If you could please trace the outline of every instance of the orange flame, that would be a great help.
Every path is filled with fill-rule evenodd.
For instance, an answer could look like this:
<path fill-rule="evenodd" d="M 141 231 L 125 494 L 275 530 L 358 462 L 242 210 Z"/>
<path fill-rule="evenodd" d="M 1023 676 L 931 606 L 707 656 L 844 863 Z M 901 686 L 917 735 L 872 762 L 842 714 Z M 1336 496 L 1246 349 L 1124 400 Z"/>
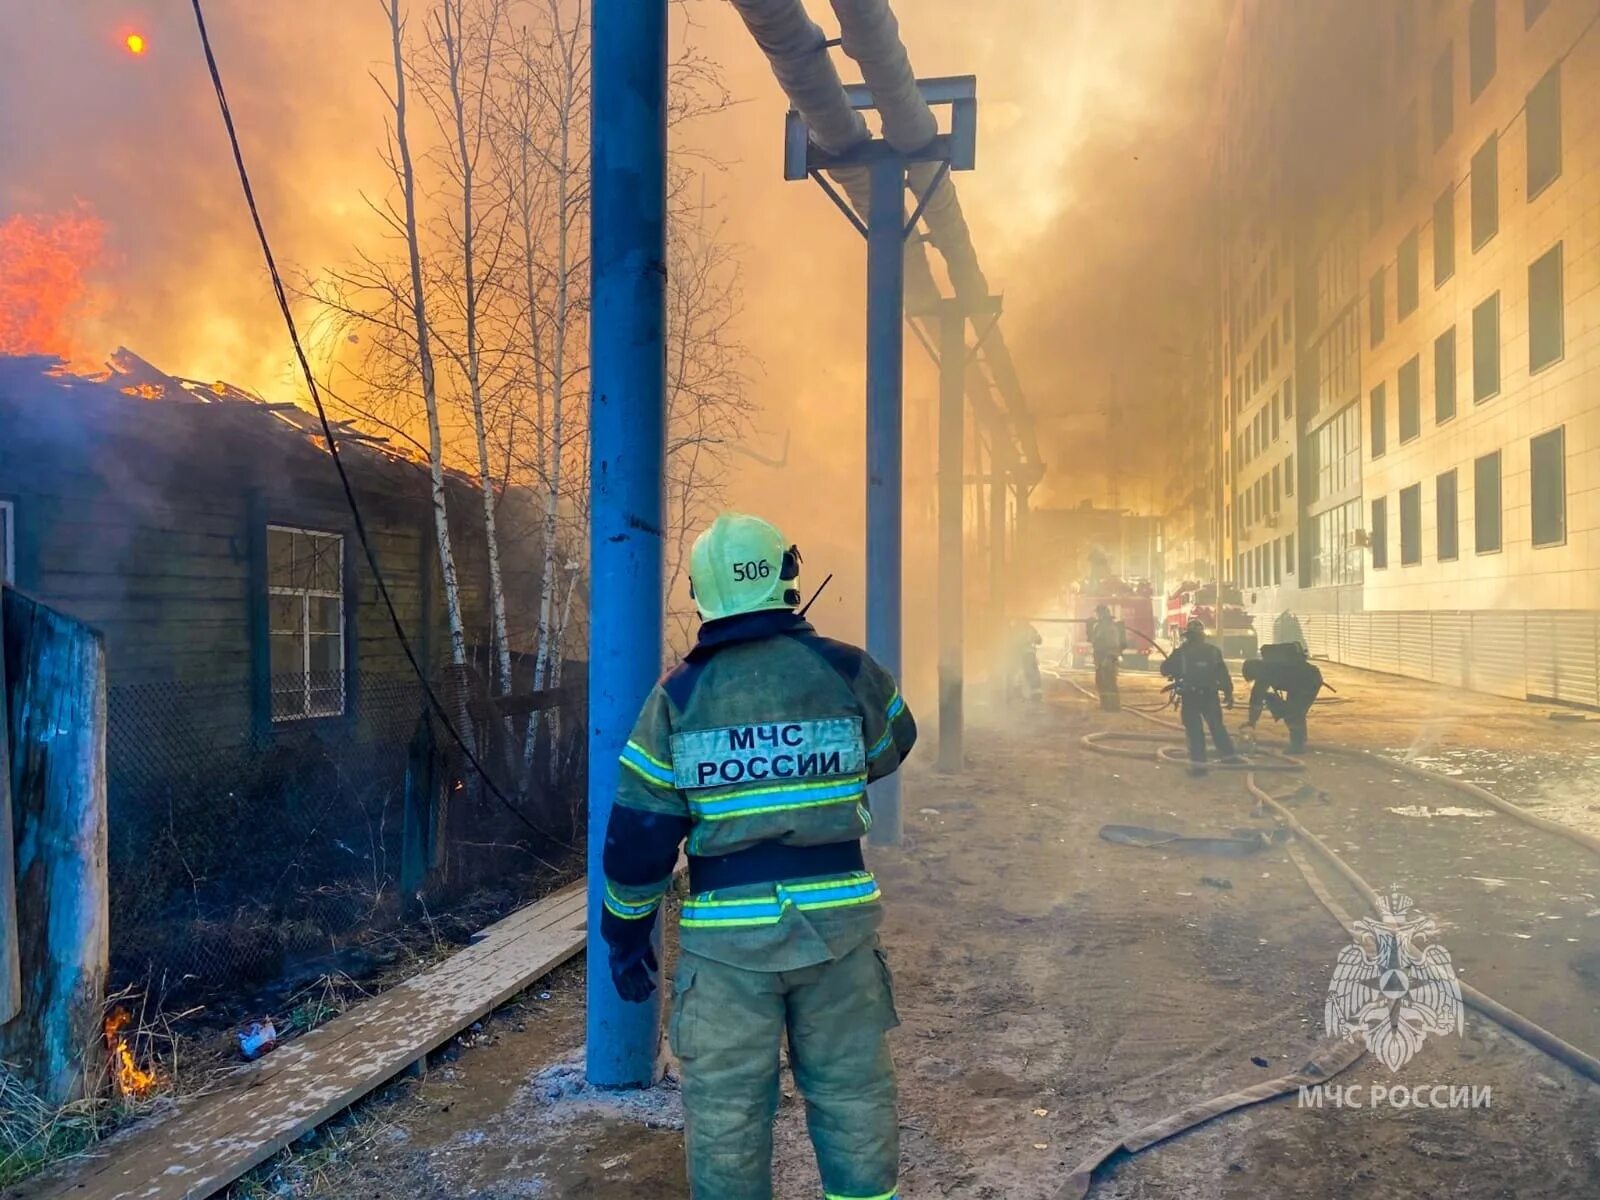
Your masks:
<path fill-rule="evenodd" d="M 101 258 L 105 226 L 85 208 L 49 216 L 14 215 L 0 222 L 0 354 L 48 354 L 71 359 L 75 347 L 74 329 L 77 319 L 87 314 L 93 295 L 85 272 Z"/>
<path fill-rule="evenodd" d="M 122 1031 L 132 1020 L 127 1010 L 118 1009 L 106 1018 L 104 1029 L 104 1037 L 113 1061 L 114 1079 L 119 1096 L 137 1098 L 150 1092 L 156 1085 L 158 1078 L 156 1072 L 140 1069 Z"/>

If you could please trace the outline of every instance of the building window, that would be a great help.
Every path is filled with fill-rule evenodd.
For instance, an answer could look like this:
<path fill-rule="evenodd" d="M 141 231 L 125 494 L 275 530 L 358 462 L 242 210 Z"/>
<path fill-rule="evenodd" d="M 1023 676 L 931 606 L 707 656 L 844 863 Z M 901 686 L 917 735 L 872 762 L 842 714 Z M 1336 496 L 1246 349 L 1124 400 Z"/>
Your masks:
<path fill-rule="evenodd" d="M 1272 507 L 1275 515 L 1281 510 L 1282 502 L 1282 464 L 1274 466 L 1272 474 Z"/>
<path fill-rule="evenodd" d="M 1458 477 L 1456 471 L 1452 469 L 1436 477 L 1436 552 L 1439 562 L 1457 560 L 1459 550 Z"/>
<path fill-rule="evenodd" d="M 1282 306 L 1281 320 L 1283 341 L 1286 346 L 1292 341 L 1292 301 L 1285 300 Z"/>
<path fill-rule="evenodd" d="M 1308 440 L 1308 474 L 1309 500 L 1313 502 L 1335 496 L 1359 484 L 1361 476 L 1360 404 L 1353 402 L 1316 430 Z"/>
<path fill-rule="evenodd" d="M 1550 0 L 1523 0 L 1525 28 L 1531 28 L 1548 6 Z"/>
<path fill-rule="evenodd" d="M 1369 321 L 1369 345 L 1376 348 L 1383 341 L 1385 334 L 1385 280 L 1384 271 L 1381 267 L 1372 277 L 1369 283 L 1368 317 Z"/>
<path fill-rule="evenodd" d="M 1530 444 L 1531 504 L 1531 533 L 1533 546 L 1537 547 L 1563 544 L 1566 538 L 1565 512 L 1564 431 L 1564 426 L 1532 438 Z"/>
<path fill-rule="evenodd" d="M 1471 99 L 1476 100 L 1491 81 L 1496 71 L 1496 0 L 1472 0 L 1469 22 L 1469 80 Z"/>
<path fill-rule="evenodd" d="M 1294 378 L 1291 374 L 1285 382 L 1282 395 L 1282 402 L 1283 414 L 1286 419 L 1293 416 L 1294 410 Z"/>
<path fill-rule="evenodd" d="M 1294 455 L 1290 454 L 1285 458 L 1283 469 L 1284 492 L 1288 495 L 1293 497 L 1295 490 L 1295 462 Z"/>
<path fill-rule="evenodd" d="M 1435 152 L 1442 147 L 1453 131 L 1453 44 L 1447 44 L 1433 67 L 1431 95 L 1432 143 Z"/>
<path fill-rule="evenodd" d="M 1284 538 L 1284 546 L 1285 572 L 1291 575 L 1295 573 L 1296 566 L 1295 549 L 1295 535 L 1291 533 Z"/>
<path fill-rule="evenodd" d="M 1399 120 L 1394 142 L 1396 199 L 1402 199 L 1416 181 L 1418 170 L 1418 114 L 1416 102 L 1411 102 L 1404 111 Z"/>
<path fill-rule="evenodd" d="M 345 690 L 343 538 L 338 535 L 274 526 L 268 528 L 269 659 L 271 677 L 271 715 L 274 722 L 340 715 L 344 712 Z"/>
<path fill-rule="evenodd" d="M 1400 368 L 1398 376 L 1398 440 L 1403 444 L 1418 437 L 1421 431 L 1420 418 L 1420 356 L 1414 356 Z"/>
<path fill-rule="evenodd" d="M 13 501 L 0 499 L 0 584 L 14 587 L 16 582 L 15 517 L 15 506 Z"/>
<path fill-rule="evenodd" d="M 1415 565 L 1421 562 L 1421 496 L 1419 483 L 1402 489 L 1399 495 L 1400 508 L 1401 565 Z"/>
<path fill-rule="evenodd" d="M 1456 328 L 1452 326 L 1435 340 L 1434 349 L 1435 417 L 1436 424 L 1444 423 L 1454 417 L 1456 410 Z"/>
<path fill-rule="evenodd" d="M 1380 497 L 1371 500 L 1371 526 L 1369 537 L 1373 566 L 1376 571 L 1387 568 L 1387 497 Z"/>
<path fill-rule="evenodd" d="M 1560 360 L 1564 354 L 1563 280 L 1563 244 L 1558 243 L 1529 266 L 1529 371 L 1535 372 Z"/>
<path fill-rule="evenodd" d="M 1414 228 L 1400 243 L 1397 253 L 1397 321 L 1402 321 L 1419 306 L 1419 262 L 1418 231 Z"/>
<path fill-rule="evenodd" d="M 1352 500 L 1312 517 L 1307 525 L 1307 586 L 1325 586 L 1360 583 L 1363 576 L 1363 558 L 1355 536 L 1361 527 L 1361 501 Z"/>
<path fill-rule="evenodd" d="M 1279 406 L 1271 403 L 1270 408 L 1271 441 L 1275 442 L 1279 439 L 1281 432 L 1281 415 Z"/>
<path fill-rule="evenodd" d="M 1280 353 L 1279 334 L 1279 323 L 1274 319 L 1270 332 L 1270 365 L 1274 369 L 1278 366 Z"/>
<path fill-rule="evenodd" d="M 1282 584 L 1283 566 L 1283 544 L 1281 539 L 1276 539 L 1272 544 L 1273 585 L 1277 586 Z"/>
<path fill-rule="evenodd" d="M 1434 253 L 1433 274 L 1436 289 L 1448 280 L 1455 271 L 1454 185 L 1450 185 L 1436 200 L 1433 211 L 1433 249 Z"/>
<path fill-rule="evenodd" d="M 1475 549 L 1478 554 L 1496 553 L 1502 549 L 1501 520 L 1501 453 L 1497 451 L 1476 460 L 1474 464 L 1474 493 Z"/>
<path fill-rule="evenodd" d="M 1476 253 L 1498 233 L 1498 134 L 1492 134 L 1471 159 L 1471 225 L 1472 247 Z"/>
<path fill-rule="evenodd" d="M 1496 292 L 1477 306 L 1473 313 L 1473 388 L 1475 403 L 1481 403 L 1497 394 L 1500 388 L 1500 294 Z"/>
<path fill-rule="evenodd" d="M 1560 63 L 1552 67 L 1528 95 L 1526 105 L 1528 147 L 1527 170 L 1527 196 L 1531 200 L 1559 177 L 1562 167 L 1560 92 Z"/>
<path fill-rule="evenodd" d="M 1371 458 L 1376 459 L 1384 455 L 1386 451 L 1386 384 L 1380 383 L 1370 392 L 1369 403 L 1369 437 Z"/>

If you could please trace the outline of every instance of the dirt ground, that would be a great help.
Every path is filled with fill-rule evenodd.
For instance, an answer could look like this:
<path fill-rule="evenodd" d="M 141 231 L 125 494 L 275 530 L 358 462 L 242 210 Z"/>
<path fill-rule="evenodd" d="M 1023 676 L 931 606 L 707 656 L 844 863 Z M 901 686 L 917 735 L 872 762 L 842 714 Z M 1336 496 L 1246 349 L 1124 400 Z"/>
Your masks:
<path fill-rule="evenodd" d="M 1214 835 L 1262 828 L 1237 774 L 1191 779 L 1179 768 L 1088 753 L 1078 739 L 1094 729 L 1149 730 L 1134 714 L 1106 715 L 1059 681 L 1041 703 L 977 712 L 964 775 L 947 779 L 930 773 L 931 745 L 908 771 L 904 846 L 870 854 L 887 899 L 884 938 L 895 971 L 902 1026 L 892 1037 L 902 1086 L 903 1196 L 1052 1200 L 1075 1165 L 1097 1144 L 1197 1101 L 1294 1070 L 1323 1041 L 1323 1003 L 1344 936 L 1278 846 L 1246 858 L 1195 856 L 1110 844 L 1097 835 L 1108 822 Z M 621 1097 L 589 1094 L 581 1084 L 582 962 L 507 1007 L 423 1078 L 391 1086 L 240 1194 L 422 1200 L 683 1197 L 681 1113 L 673 1085 Z M 1600 1089 L 1470 1010 L 1462 1038 L 1434 1036 L 1396 1076 L 1368 1057 L 1339 1081 L 1357 1086 L 1446 1084 L 1493 1089 L 1488 1109 L 1301 1108 L 1294 1096 L 1223 1118 L 1107 1169 L 1090 1192 L 1095 1199 L 1559 1198 L 1600 1195 Z M 1486 809 L 1458 793 L 1369 764 L 1312 751 L 1306 775 L 1268 785 L 1287 793 L 1303 782 L 1295 813 L 1381 890 L 1398 884 L 1443 925 L 1442 940 L 1464 978 L 1593 1054 L 1600 1047 L 1600 857 Z M 1551 721 L 1548 709 L 1333 668 L 1339 701 L 1313 711 L 1311 738 L 1397 753 L 1468 778 L 1569 822 L 1600 830 L 1600 723 Z M 787 1084 L 778 1127 L 777 1197 L 812 1200 L 819 1192 L 798 1098 Z M 1157 702 L 1154 679 L 1124 677 L 1129 705 Z M 1340 884 L 1339 901 L 1359 915 L 1360 899 Z"/>

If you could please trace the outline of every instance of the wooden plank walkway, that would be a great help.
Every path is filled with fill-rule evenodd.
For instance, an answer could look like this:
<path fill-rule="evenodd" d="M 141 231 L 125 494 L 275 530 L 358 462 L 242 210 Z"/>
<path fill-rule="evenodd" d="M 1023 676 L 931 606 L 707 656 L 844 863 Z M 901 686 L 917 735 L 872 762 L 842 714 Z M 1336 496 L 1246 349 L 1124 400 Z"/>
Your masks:
<path fill-rule="evenodd" d="M 398 985 L 230 1076 L 223 1090 L 181 1105 L 171 1116 L 103 1144 L 69 1174 L 50 1175 L 4 1193 L 7 1200 L 204 1200 L 341 1110 L 355 1102 L 583 949 L 586 927 L 586 884 L 581 880 L 485 929 L 472 944 L 434 967 Z"/>

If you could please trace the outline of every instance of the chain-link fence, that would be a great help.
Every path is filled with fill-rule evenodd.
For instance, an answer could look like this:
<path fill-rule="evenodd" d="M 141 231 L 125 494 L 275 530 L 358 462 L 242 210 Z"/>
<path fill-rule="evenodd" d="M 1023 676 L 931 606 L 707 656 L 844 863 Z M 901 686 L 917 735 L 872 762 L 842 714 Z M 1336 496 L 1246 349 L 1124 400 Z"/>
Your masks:
<path fill-rule="evenodd" d="M 248 685 L 164 683 L 112 687 L 108 697 L 111 956 L 116 981 L 158 984 L 167 997 L 235 992 L 291 978 L 464 907 L 486 920 L 545 890 L 576 865 L 582 834 L 582 695 L 489 700 L 480 684 L 438 685 L 435 690 L 487 777 L 480 776 L 442 721 L 430 715 L 426 693 L 416 678 L 306 679 L 273 680 L 265 728 Z M 322 706 L 310 719 L 284 721 L 280 699 L 292 685 Z"/>

